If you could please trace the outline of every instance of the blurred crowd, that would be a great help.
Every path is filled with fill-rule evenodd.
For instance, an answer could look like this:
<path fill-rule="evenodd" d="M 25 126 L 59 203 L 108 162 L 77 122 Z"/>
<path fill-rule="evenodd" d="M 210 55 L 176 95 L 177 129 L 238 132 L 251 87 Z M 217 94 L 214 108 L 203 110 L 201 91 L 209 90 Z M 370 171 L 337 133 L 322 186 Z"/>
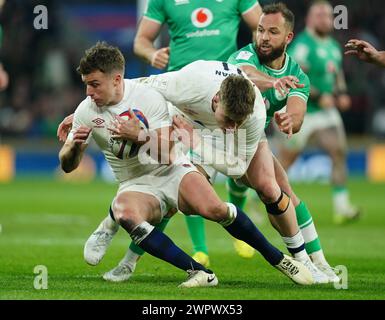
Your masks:
<path fill-rule="evenodd" d="M 130 14 L 136 22 L 135 12 L 136 6 L 135 1 L 124 1 L 104 0 L 94 1 L 48 0 L 44 1 L 22 0 L 7 0 L 1 10 L 0 24 L 3 32 L 3 39 L 0 54 L 0 60 L 9 75 L 9 84 L 6 90 L 0 93 L 0 136 L 5 137 L 55 137 L 57 126 L 64 116 L 72 112 L 84 96 L 84 87 L 79 76 L 75 71 L 83 51 L 95 41 L 95 37 L 91 37 L 85 28 L 73 22 L 69 14 L 69 8 L 83 4 L 91 8 L 95 5 L 131 5 L 133 10 Z M 366 134 L 385 138 L 385 70 L 347 56 L 344 60 L 344 67 L 353 107 L 342 115 L 348 134 Z M 338 1 L 332 0 L 333 5 L 345 5 L 348 9 L 348 30 L 335 30 L 335 36 L 342 45 L 352 38 L 357 38 L 367 40 L 380 50 L 385 50 L 385 39 L 384 35 L 385 25 L 385 8 L 381 0 L 366 0 Z M 120 46 L 126 41 L 123 51 L 126 57 L 128 65 L 126 77 L 144 76 L 152 71 L 132 55 L 132 41 L 135 30 L 135 24 L 128 26 L 123 25 L 119 27 L 129 29 L 121 39 L 103 39 Z M 296 15 L 296 32 L 303 30 L 305 13 L 309 1 L 283 0 Z M 33 22 L 36 17 L 34 7 L 42 4 L 48 8 L 48 29 L 35 30 Z M 239 46 L 250 42 L 250 34 L 241 27 L 239 38 Z M 261 1 L 261 5 L 273 2 L 268 0 Z"/>

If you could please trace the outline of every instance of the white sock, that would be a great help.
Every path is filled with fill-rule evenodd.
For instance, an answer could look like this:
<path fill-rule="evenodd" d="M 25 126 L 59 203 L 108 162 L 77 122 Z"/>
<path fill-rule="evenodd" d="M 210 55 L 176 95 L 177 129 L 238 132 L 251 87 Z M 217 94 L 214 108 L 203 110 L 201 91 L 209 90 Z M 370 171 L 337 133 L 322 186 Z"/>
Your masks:
<path fill-rule="evenodd" d="M 109 214 L 108 215 L 103 221 L 104 227 L 108 229 L 109 230 L 111 234 L 115 234 L 119 229 L 119 224 L 114 221 Z"/>
<path fill-rule="evenodd" d="M 323 250 L 319 250 L 315 252 L 314 252 L 311 254 L 310 255 L 312 262 L 316 264 L 325 265 L 330 265 L 327 262 L 323 252 Z"/>
<path fill-rule="evenodd" d="M 305 261 L 309 259 L 310 259 L 306 252 L 305 247 L 304 239 L 301 232 L 299 230 L 295 235 L 291 237 L 287 237 L 281 236 L 285 244 L 289 251 L 290 253 L 294 250 L 298 252 L 292 253 L 292 254 L 296 260 L 301 261 Z M 302 246 L 302 250 L 298 251 L 297 250 L 301 248 Z"/>
<path fill-rule="evenodd" d="M 349 193 L 348 190 L 345 189 L 337 192 L 335 192 L 333 194 L 333 200 L 334 208 L 335 212 L 342 214 L 343 214 L 348 211 L 345 209 L 348 208 L 350 205 Z"/>
<path fill-rule="evenodd" d="M 138 259 L 142 256 L 140 255 L 139 255 L 134 252 L 130 249 L 129 248 L 125 255 L 123 259 L 119 262 L 119 265 L 125 264 L 131 266 L 131 268 L 134 268 Z"/>

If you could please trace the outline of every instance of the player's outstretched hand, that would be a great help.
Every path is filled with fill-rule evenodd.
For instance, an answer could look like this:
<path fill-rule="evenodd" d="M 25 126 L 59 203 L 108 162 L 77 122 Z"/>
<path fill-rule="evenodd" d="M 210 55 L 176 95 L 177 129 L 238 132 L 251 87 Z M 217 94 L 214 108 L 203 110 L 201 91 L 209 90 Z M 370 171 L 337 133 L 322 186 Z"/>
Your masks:
<path fill-rule="evenodd" d="M 351 39 L 345 45 L 345 47 L 347 51 L 345 51 L 345 55 L 355 55 L 360 59 L 364 61 L 374 63 L 378 60 L 379 52 L 369 43 L 363 40 Z"/>
<path fill-rule="evenodd" d="M 280 131 L 286 134 L 288 139 L 291 138 L 291 137 L 293 133 L 293 122 L 292 118 L 290 114 L 286 112 L 276 112 L 274 113 L 274 117 L 276 124 L 277 124 Z"/>
<path fill-rule="evenodd" d="M 59 124 L 57 131 L 57 135 L 59 139 L 59 141 L 64 142 L 66 141 L 68 134 L 70 131 L 72 127 L 73 120 L 74 114 L 70 114 L 69 116 L 65 117 L 63 121 Z"/>
<path fill-rule="evenodd" d="M 151 59 L 151 65 L 156 68 L 159 69 L 165 69 L 168 64 L 169 60 L 170 48 L 168 47 L 164 47 L 166 48 L 162 48 L 154 52 Z"/>
<path fill-rule="evenodd" d="M 275 88 L 280 94 L 280 95 L 284 96 L 289 93 L 290 89 L 303 88 L 305 84 L 300 84 L 298 78 L 290 75 L 291 76 L 285 76 L 281 78 L 276 79 L 273 83 L 273 88 Z"/>

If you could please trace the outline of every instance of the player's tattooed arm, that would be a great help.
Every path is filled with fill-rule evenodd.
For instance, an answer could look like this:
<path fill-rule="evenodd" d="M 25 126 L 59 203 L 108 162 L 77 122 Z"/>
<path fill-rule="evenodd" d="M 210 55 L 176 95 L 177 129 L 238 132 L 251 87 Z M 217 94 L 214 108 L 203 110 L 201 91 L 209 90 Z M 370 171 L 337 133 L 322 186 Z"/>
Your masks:
<path fill-rule="evenodd" d="M 336 105 L 341 111 L 345 111 L 349 109 L 351 106 L 351 99 L 350 97 L 347 93 L 347 87 L 345 78 L 344 74 L 342 70 L 341 70 L 337 73 L 336 80 Z"/>

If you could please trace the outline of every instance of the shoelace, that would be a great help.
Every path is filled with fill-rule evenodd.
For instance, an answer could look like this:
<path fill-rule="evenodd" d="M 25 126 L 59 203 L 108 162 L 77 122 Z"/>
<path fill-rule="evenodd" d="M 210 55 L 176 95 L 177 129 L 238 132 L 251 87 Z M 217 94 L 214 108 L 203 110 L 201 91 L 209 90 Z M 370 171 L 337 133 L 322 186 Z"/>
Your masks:
<path fill-rule="evenodd" d="M 289 261 L 288 260 L 284 260 L 282 263 L 282 268 L 287 271 L 292 275 L 294 275 L 298 273 L 299 271 L 299 269 Z"/>
<path fill-rule="evenodd" d="M 119 265 L 114 269 L 112 273 L 115 275 L 119 275 L 121 273 L 127 271 L 132 272 L 131 268 L 130 267 L 130 266 L 123 264 L 124 265 Z"/>
<path fill-rule="evenodd" d="M 111 237 L 112 236 L 107 233 L 102 231 L 99 231 L 94 234 L 97 236 L 96 243 L 96 245 L 95 245 L 98 249 L 103 246 L 105 246 L 106 243 Z"/>
<path fill-rule="evenodd" d="M 189 280 L 199 272 L 199 270 L 187 270 L 188 276 L 187 280 L 185 281 L 188 281 Z"/>

